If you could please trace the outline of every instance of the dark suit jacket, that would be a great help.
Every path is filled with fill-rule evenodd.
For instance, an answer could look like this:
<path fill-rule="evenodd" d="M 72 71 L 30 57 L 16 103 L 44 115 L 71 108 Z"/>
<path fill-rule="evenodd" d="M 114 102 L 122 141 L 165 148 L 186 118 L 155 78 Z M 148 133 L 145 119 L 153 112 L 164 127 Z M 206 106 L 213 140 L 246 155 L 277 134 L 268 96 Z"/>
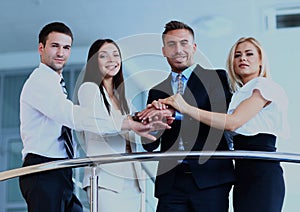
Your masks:
<path fill-rule="evenodd" d="M 153 151 L 160 146 L 161 152 L 173 151 L 177 151 L 178 147 L 178 135 L 180 134 L 184 142 L 185 150 L 190 151 L 213 150 L 228 150 L 228 146 L 222 131 L 208 126 L 186 115 L 182 121 L 176 120 L 172 123 L 172 128 L 163 132 L 159 139 L 153 142 L 142 137 L 143 148 L 147 151 Z M 198 64 L 193 71 L 188 81 L 183 97 L 188 103 L 199 108 L 206 110 L 226 113 L 231 96 L 228 84 L 227 75 L 224 70 L 208 70 L 203 68 Z M 234 181 L 233 165 L 232 160 L 215 159 L 201 158 L 201 160 L 195 159 L 188 159 L 192 172 L 198 187 L 202 189 L 215 186 Z M 155 188 L 155 196 L 158 197 L 163 194 L 167 194 L 170 190 L 174 182 L 175 168 L 178 164 L 177 159 L 164 159 L 159 162 L 156 179 Z M 169 77 L 151 89 L 150 89 L 147 102 L 149 103 L 160 98 L 165 98 L 173 94 L 171 83 L 171 73 Z"/>

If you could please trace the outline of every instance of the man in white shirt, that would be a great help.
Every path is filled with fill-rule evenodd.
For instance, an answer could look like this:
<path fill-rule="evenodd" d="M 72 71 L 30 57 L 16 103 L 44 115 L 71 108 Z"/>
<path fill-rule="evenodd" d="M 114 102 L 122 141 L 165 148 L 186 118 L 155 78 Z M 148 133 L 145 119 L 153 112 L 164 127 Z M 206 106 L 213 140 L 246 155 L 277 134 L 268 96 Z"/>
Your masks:
<path fill-rule="evenodd" d="M 40 32 L 38 50 L 41 62 L 38 68 L 34 70 L 25 83 L 20 96 L 20 126 L 21 136 L 23 144 L 22 157 L 24 161 L 23 166 L 28 166 L 41 163 L 70 158 L 67 152 L 64 139 L 61 139 L 62 129 L 63 126 L 80 131 L 85 130 L 96 133 L 107 132 L 106 128 L 108 123 L 107 118 L 96 114 L 86 108 L 75 105 L 69 100 L 61 84 L 63 68 L 69 58 L 73 39 L 72 33 L 68 26 L 59 22 L 48 23 Z M 82 211 L 82 207 L 80 202 L 73 192 L 72 172 L 71 168 L 67 169 L 61 169 L 33 174 L 20 177 L 20 186 L 22 194 L 26 201 L 28 207 L 28 211 L 56 212 L 71 211 L 73 212 Z M 132 130 L 141 135 L 153 140 L 156 139 L 148 132 L 161 128 L 165 128 L 168 126 L 161 122 L 144 124 L 133 121 L 131 117 L 123 115 L 113 122 L 114 127 L 109 127 L 117 132 L 121 130 Z"/>

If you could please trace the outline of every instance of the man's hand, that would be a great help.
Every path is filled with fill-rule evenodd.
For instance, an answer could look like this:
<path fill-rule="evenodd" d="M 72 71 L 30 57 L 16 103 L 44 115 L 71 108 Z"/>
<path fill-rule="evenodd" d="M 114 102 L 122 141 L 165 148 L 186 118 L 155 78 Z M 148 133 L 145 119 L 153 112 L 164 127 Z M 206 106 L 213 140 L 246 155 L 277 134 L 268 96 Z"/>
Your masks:
<path fill-rule="evenodd" d="M 155 101 L 151 102 L 153 103 L 147 105 L 147 108 L 137 114 L 137 115 L 142 122 L 144 123 L 148 123 L 159 120 L 165 122 L 170 125 L 171 124 L 173 123 L 174 119 L 172 116 L 174 114 L 175 110 L 172 108 L 160 103 L 161 102 Z"/>

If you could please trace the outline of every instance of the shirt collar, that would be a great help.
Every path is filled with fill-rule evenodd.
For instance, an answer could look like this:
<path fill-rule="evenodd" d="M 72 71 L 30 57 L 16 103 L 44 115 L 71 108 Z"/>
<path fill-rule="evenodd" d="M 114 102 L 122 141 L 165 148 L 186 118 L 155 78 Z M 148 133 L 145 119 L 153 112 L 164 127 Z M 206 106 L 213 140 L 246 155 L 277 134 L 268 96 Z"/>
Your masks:
<path fill-rule="evenodd" d="M 56 74 L 58 73 L 51 68 L 45 64 L 44 63 L 40 63 L 39 66 L 39 68 L 48 72 L 53 73 L 53 77 L 54 76 L 60 81 L 63 76 L 62 74 Z"/>
<path fill-rule="evenodd" d="M 193 64 L 193 65 L 185 69 L 182 73 L 184 79 L 188 80 L 191 75 L 191 74 L 195 68 L 196 66 L 196 64 Z M 172 71 L 171 73 L 172 75 L 172 81 L 175 82 L 176 80 L 176 76 L 177 78 L 178 73 Z"/>

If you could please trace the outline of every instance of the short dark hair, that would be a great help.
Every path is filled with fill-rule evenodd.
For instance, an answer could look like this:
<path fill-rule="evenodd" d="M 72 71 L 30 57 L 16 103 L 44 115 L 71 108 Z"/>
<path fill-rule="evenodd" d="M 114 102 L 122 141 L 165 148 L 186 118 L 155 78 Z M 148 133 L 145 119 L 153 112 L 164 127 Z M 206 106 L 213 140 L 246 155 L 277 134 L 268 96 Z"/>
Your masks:
<path fill-rule="evenodd" d="M 42 43 L 44 46 L 46 43 L 46 42 L 48 35 L 52 32 L 57 32 L 65 34 L 70 36 L 73 42 L 73 35 L 71 29 L 63 23 L 59 22 L 53 22 L 48 24 L 43 27 L 39 34 L 39 43 Z"/>
<path fill-rule="evenodd" d="M 174 20 L 169 22 L 165 25 L 165 29 L 162 34 L 162 39 L 164 39 L 165 34 L 166 34 L 170 31 L 180 29 L 184 29 L 188 30 L 192 35 L 194 39 L 194 32 L 192 28 L 186 24 L 182 22 L 178 21 L 174 21 Z"/>

